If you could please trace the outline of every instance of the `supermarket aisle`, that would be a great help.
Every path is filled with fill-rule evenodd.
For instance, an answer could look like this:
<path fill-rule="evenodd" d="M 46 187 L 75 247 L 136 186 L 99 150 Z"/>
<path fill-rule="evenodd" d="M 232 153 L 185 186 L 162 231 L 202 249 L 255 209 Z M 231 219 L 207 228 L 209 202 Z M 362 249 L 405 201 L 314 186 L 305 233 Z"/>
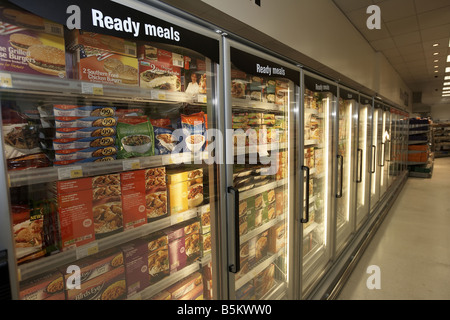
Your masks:
<path fill-rule="evenodd" d="M 342 291 L 338 299 L 343 300 L 392 300 L 403 299 L 407 300 L 450 299 L 450 158 L 439 158 L 435 160 L 432 179 L 409 178 L 404 188 L 366 250 Z M 367 267 L 375 265 L 380 268 L 381 289 L 368 289 L 366 282 L 373 273 L 367 273 Z"/>

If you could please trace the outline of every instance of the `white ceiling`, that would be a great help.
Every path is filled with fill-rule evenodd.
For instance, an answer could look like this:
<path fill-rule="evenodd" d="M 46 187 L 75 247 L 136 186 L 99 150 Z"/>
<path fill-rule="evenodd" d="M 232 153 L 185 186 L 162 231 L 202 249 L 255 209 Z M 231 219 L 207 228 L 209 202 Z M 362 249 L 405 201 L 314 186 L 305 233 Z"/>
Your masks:
<path fill-rule="evenodd" d="M 333 0 L 334 2 L 369 43 L 375 51 L 382 52 L 391 64 L 395 68 L 406 84 L 412 91 L 422 93 L 422 104 L 430 105 L 443 104 L 450 104 L 450 99 L 442 96 L 442 92 L 446 67 L 450 67 L 450 62 L 447 62 L 447 57 L 450 53 L 450 0 Z M 381 15 L 381 29 L 370 30 L 366 24 L 370 14 L 366 13 L 367 7 L 374 4 L 380 7 Z M 438 47 L 432 46 L 437 43 Z M 450 72 L 445 74 L 450 76 Z"/>

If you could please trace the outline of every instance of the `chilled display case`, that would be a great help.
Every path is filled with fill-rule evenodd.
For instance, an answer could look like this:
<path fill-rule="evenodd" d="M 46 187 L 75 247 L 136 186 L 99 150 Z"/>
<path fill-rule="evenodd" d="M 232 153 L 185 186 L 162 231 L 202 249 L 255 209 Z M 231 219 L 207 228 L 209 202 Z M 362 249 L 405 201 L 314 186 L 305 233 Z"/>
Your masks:
<path fill-rule="evenodd" d="M 337 117 L 338 121 L 337 129 L 338 129 L 337 139 L 336 168 L 335 172 L 337 183 L 337 189 L 335 193 L 335 213 L 336 217 L 335 246 L 335 254 L 338 255 L 342 251 L 349 239 L 351 234 L 354 230 L 354 220 L 355 216 L 354 212 L 355 184 L 355 176 L 356 156 L 358 156 L 356 150 L 356 141 L 358 125 L 358 93 L 348 88 L 339 86 L 339 105 Z"/>
<path fill-rule="evenodd" d="M 219 35 L 212 31 L 204 30 L 155 9 L 150 15 L 141 11 L 142 5 L 128 0 L 126 6 L 110 2 L 107 9 L 131 20 L 150 21 L 176 37 L 172 39 L 154 37 L 131 39 L 83 30 L 67 30 L 58 37 L 23 27 L 19 15 L 40 18 L 20 8 L 8 5 L 1 8 L 2 25 L 19 24 L 1 37 L 32 39 L 33 34 L 36 45 L 14 51 L 19 56 L 44 47 L 66 57 L 65 73 L 52 73 L 42 68 L 2 69 L 1 101 L 3 178 L 3 187 L 7 186 L 7 201 L 2 201 L 1 233 L 9 235 L 8 257 L 13 276 L 12 289 L 13 299 L 65 299 L 69 300 L 94 299 L 220 299 L 216 283 L 218 260 L 217 247 L 220 176 L 217 162 L 211 161 L 209 129 L 217 129 L 217 97 L 219 50 Z M 52 20 L 52 27 L 63 27 Z"/>
<path fill-rule="evenodd" d="M 303 169 L 305 173 L 306 184 L 305 189 L 304 207 L 302 253 L 302 293 L 306 294 L 326 269 L 332 253 L 331 232 L 331 217 L 333 199 L 337 196 L 332 192 L 338 189 L 334 178 L 333 169 L 337 160 L 334 142 L 336 138 L 334 130 L 336 121 L 337 105 L 337 86 L 332 82 L 304 71 L 304 137 L 303 141 L 304 149 Z"/>
<path fill-rule="evenodd" d="M 379 202 L 380 198 L 380 186 L 382 166 L 381 167 L 382 155 L 381 149 L 382 151 L 383 123 L 383 107 L 381 103 L 375 100 L 373 111 L 372 124 L 372 128 L 371 159 L 371 164 L 370 168 L 371 176 L 370 209 L 373 210 Z"/>
<path fill-rule="evenodd" d="M 228 64 L 225 82 L 227 131 L 231 129 L 231 134 L 227 134 L 226 144 L 228 189 L 229 248 L 230 298 L 239 300 L 254 299 L 294 299 L 294 284 L 290 276 L 293 272 L 293 245 L 292 237 L 294 201 L 293 188 L 295 173 L 293 169 L 295 152 L 298 150 L 294 140 L 295 128 L 294 108 L 298 110 L 299 99 L 300 70 L 274 57 L 226 39 L 225 48 L 229 53 L 225 60 Z"/>
<path fill-rule="evenodd" d="M 370 162 L 371 151 L 370 144 L 371 146 L 372 123 L 372 108 L 373 98 L 364 95 L 360 95 L 358 109 L 358 132 L 356 161 L 357 165 L 355 167 L 356 195 L 356 229 L 359 229 L 369 214 L 370 190 L 370 172 L 371 160 Z"/>

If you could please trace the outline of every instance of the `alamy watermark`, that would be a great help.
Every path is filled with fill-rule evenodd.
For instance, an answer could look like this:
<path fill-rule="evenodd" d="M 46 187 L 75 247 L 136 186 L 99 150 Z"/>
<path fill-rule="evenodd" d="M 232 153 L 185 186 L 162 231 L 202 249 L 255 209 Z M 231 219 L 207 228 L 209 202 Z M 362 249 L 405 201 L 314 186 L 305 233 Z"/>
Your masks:
<path fill-rule="evenodd" d="M 379 266 L 375 265 L 372 265 L 367 268 L 366 273 L 370 275 L 366 281 L 366 285 L 369 290 L 373 290 L 375 289 L 380 290 L 381 288 L 381 270 Z"/>
<path fill-rule="evenodd" d="M 366 24 L 367 28 L 371 30 L 376 29 L 381 29 L 381 10 L 379 6 L 375 5 L 371 5 L 367 8 L 366 13 L 371 15 L 367 18 Z"/>

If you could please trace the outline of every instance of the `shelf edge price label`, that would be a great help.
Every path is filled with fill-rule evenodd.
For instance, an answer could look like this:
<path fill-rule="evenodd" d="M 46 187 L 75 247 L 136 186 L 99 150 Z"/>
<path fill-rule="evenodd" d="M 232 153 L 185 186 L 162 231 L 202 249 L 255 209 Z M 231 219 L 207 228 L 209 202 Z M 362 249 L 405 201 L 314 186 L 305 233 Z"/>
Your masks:
<path fill-rule="evenodd" d="M 2 72 L 0 74 L 0 87 L 3 88 L 11 88 L 13 87 L 12 83 L 12 79 L 11 74 Z"/>
<path fill-rule="evenodd" d="M 94 83 L 81 82 L 81 92 L 84 94 L 103 95 L 103 86 L 102 84 Z"/>
<path fill-rule="evenodd" d="M 89 256 L 98 253 L 99 251 L 98 243 L 96 242 L 92 242 L 76 249 L 76 259 L 78 260 L 87 256 Z"/>
<path fill-rule="evenodd" d="M 141 168 L 141 165 L 139 160 L 135 159 L 133 160 L 127 160 L 123 161 L 123 169 L 124 171 L 133 170 L 137 170 Z"/>
<path fill-rule="evenodd" d="M 62 168 L 58 168 L 58 179 L 61 180 L 72 179 L 79 178 L 83 177 L 83 171 L 81 166 L 71 166 L 73 167 Z"/>

